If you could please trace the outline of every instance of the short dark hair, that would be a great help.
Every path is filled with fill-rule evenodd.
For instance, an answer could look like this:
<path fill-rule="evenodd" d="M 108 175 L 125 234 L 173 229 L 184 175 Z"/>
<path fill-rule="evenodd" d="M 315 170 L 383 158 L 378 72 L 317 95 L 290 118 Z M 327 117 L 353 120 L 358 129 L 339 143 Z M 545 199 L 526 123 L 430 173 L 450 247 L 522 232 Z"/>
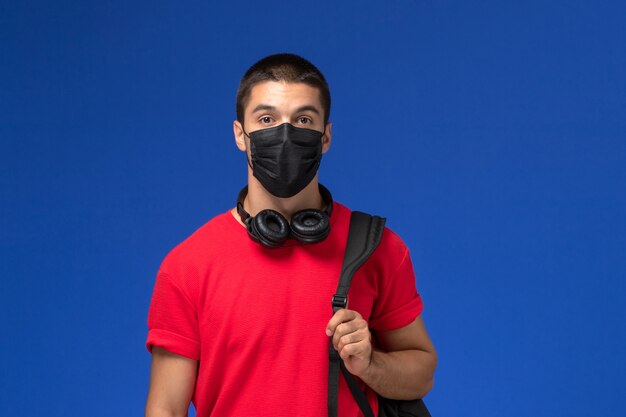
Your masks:
<path fill-rule="evenodd" d="M 329 88 L 326 80 L 320 70 L 307 60 L 297 55 L 289 53 L 282 53 L 268 56 L 258 61 L 248 69 L 240 81 L 237 93 L 236 102 L 236 110 L 237 120 L 242 124 L 244 120 L 244 112 L 249 99 L 250 93 L 253 86 L 262 82 L 269 81 L 279 81 L 291 83 L 304 83 L 309 85 L 318 89 L 320 94 L 320 99 L 324 113 L 324 124 L 328 123 L 331 101 Z"/>

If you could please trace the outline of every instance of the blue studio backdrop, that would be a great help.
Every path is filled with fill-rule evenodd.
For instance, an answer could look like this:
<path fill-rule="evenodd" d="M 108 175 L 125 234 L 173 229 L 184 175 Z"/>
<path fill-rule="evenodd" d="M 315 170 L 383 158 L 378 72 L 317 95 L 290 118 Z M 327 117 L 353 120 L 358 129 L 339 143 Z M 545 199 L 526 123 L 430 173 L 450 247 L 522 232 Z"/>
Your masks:
<path fill-rule="evenodd" d="M 626 287 L 626 4 L 619 1 L 438 1 L 351 1 L 289 2 L 7 1 L 0 1 L 0 416 L 142 416 L 148 385 L 150 354 L 145 350 L 146 317 L 157 268 L 168 251 L 213 216 L 229 209 L 246 178 L 246 160 L 235 146 L 232 131 L 237 83 L 249 65 L 267 54 L 290 51 L 310 59 L 326 74 L 332 93 L 333 144 L 322 162 L 320 178 L 338 200 L 355 209 L 381 214 L 409 246 L 425 308 L 423 316 L 440 357 L 434 390 L 425 398 L 434 416 L 623 416 L 626 368 Z"/>

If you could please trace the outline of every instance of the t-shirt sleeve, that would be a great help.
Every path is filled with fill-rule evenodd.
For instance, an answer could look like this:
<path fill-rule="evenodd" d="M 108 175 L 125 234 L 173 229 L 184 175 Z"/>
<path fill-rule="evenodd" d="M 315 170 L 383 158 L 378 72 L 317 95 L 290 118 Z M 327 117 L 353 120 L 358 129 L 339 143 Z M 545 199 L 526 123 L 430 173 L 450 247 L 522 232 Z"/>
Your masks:
<path fill-rule="evenodd" d="M 152 346 L 159 346 L 173 353 L 197 360 L 200 358 L 200 347 L 198 327 L 197 308 L 172 278 L 166 273 L 159 271 L 156 280 L 148 315 L 148 335 L 146 343 L 147 350 L 152 351 Z"/>
<path fill-rule="evenodd" d="M 388 276 L 383 284 L 377 299 L 373 307 L 372 314 L 369 321 L 369 325 L 373 330 L 382 331 L 388 331 L 401 328 L 413 322 L 421 313 L 423 309 L 422 299 L 416 289 L 415 276 L 408 249 L 405 247 L 403 257 L 395 270 Z"/>

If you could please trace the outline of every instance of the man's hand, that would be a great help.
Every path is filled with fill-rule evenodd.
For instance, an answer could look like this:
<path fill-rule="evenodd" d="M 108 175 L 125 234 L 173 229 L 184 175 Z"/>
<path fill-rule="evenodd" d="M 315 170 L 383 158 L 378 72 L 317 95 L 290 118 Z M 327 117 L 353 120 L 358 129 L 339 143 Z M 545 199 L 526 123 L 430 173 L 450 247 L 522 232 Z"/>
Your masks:
<path fill-rule="evenodd" d="M 360 376 L 366 372 L 371 363 L 372 357 L 372 350 L 371 335 L 367 323 L 358 312 L 346 309 L 341 309 L 335 313 L 327 325 L 326 332 L 327 336 L 332 336 L 333 345 L 343 360 L 348 371 L 353 375 Z"/>
<path fill-rule="evenodd" d="M 333 345 L 340 355 L 350 373 L 357 376 L 377 393 L 387 398 L 409 400 L 425 396 L 432 389 L 434 372 L 437 364 L 437 355 L 427 333 L 421 317 L 401 328 L 384 332 L 379 332 L 375 334 L 377 345 L 384 350 L 372 350 L 372 336 L 367 323 L 358 312 L 345 309 L 337 311 L 327 325 L 326 334 L 332 337 Z"/>

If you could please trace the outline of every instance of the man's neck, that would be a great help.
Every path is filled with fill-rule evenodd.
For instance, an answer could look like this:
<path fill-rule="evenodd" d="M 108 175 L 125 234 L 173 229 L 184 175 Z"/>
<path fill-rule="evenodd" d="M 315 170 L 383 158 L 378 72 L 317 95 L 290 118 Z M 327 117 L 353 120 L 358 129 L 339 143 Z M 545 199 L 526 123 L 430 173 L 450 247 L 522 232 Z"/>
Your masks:
<path fill-rule="evenodd" d="M 255 177 L 249 174 L 248 187 L 248 193 L 244 201 L 244 209 L 252 216 L 265 209 L 270 209 L 275 210 L 282 214 L 286 219 L 290 221 L 293 214 L 300 210 L 307 209 L 324 209 L 324 203 L 320 194 L 317 174 L 314 178 L 304 189 L 294 196 L 287 198 L 279 198 L 269 193 L 259 182 Z"/>

